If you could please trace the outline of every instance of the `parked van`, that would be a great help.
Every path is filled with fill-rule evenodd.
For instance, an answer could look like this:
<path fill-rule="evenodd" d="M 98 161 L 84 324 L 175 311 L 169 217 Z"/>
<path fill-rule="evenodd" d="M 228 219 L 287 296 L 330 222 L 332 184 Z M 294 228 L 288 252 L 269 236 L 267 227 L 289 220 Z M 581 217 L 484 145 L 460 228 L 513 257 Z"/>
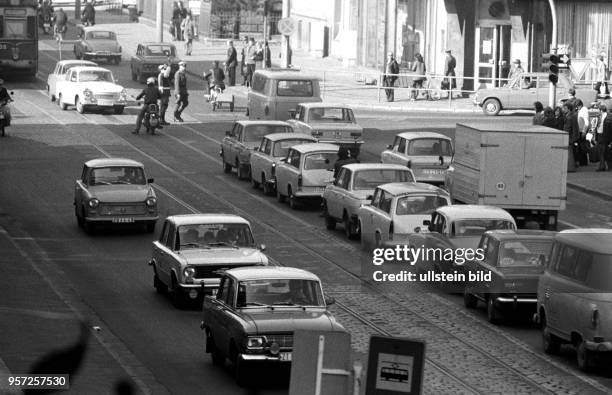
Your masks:
<path fill-rule="evenodd" d="M 314 76 L 303 73 L 298 70 L 286 69 L 267 69 L 265 70 L 256 70 L 252 78 L 252 87 L 248 93 L 247 114 L 250 120 L 287 120 L 291 117 L 290 112 L 296 109 L 298 103 L 313 102 L 321 102 L 319 79 Z"/>
<path fill-rule="evenodd" d="M 597 363 L 607 359 L 608 363 L 601 366 L 611 366 L 612 358 L 612 229 L 573 229 L 560 232 L 555 237 L 550 257 L 544 272 L 539 281 L 538 289 L 536 321 L 540 323 L 542 330 L 543 349 L 547 353 L 558 353 L 561 343 L 570 343 L 576 348 L 577 362 L 580 369 L 586 372 Z"/>

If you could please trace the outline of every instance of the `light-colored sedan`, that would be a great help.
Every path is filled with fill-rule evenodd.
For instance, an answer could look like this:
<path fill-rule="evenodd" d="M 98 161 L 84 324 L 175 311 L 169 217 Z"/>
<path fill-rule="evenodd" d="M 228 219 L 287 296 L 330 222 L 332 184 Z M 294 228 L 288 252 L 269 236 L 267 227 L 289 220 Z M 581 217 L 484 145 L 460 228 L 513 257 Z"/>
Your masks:
<path fill-rule="evenodd" d="M 264 136 L 259 147 L 250 154 L 251 178 L 251 182 L 254 188 L 258 188 L 261 184 L 265 195 L 272 195 L 276 193 L 276 167 L 286 158 L 290 147 L 297 145 L 317 142 L 316 138 L 302 134 L 290 133 L 275 133 Z"/>
<path fill-rule="evenodd" d="M 331 230 L 336 228 L 336 222 L 343 222 L 345 233 L 349 239 L 358 237 L 360 233 L 358 215 L 359 208 L 363 205 L 369 204 L 376 187 L 380 185 L 396 182 L 414 182 L 415 180 L 411 170 L 401 165 L 373 163 L 365 163 L 361 164 L 349 164 L 342 167 L 333 183 L 327 186 L 323 194 L 323 205 L 326 227 Z"/>
<path fill-rule="evenodd" d="M 137 223 L 144 224 L 148 232 L 153 232 L 158 218 L 158 208 L 156 194 L 151 185 L 155 180 L 146 178 L 143 164 L 130 159 L 114 158 L 102 158 L 88 161 L 84 164 L 81 176 L 75 183 L 74 207 L 78 225 L 88 232 L 92 232 L 96 224 L 132 224 Z"/>
<path fill-rule="evenodd" d="M 300 200 L 321 198 L 326 186 L 334 180 L 334 165 L 338 157 L 339 146 L 331 144 L 319 143 L 311 143 L 293 146 L 289 150 L 285 161 L 279 164 L 276 169 L 277 191 L 277 200 L 282 203 L 287 198 L 291 208 L 295 209 L 299 207 Z"/>
<path fill-rule="evenodd" d="M 264 136 L 276 133 L 292 133 L 293 129 L 286 122 L 270 120 L 268 121 L 239 121 L 235 122 L 231 130 L 226 132 L 226 136 L 221 143 L 220 155 L 222 160 L 224 172 L 229 174 L 234 166 L 239 179 L 251 179 L 250 158 L 251 154 L 255 148 L 259 147 Z"/>
<path fill-rule="evenodd" d="M 379 247 L 388 244 L 396 244 L 408 234 L 420 231 L 424 220 L 428 220 L 433 212 L 439 207 L 451 204 L 450 195 L 444 189 L 423 183 L 391 183 L 378 186 L 375 191 L 370 204 L 362 206 L 358 211 L 358 218 L 361 230 L 361 239 L 363 248 L 369 248 L 373 245 Z"/>
<path fill-rule="evenodd" d="M 444 182 L 446 171 L 450 165 L 453 155 L 453 149 L 451 139 L 444 135 L 433 132 L 403 132 L 396 136 L 393 144 L 388 146 L 386 150 L 381 153 L 381 159 L 382 163 L 391 163 L 404 165 L 412 169 L 417 181 L 442 186 Z"/>
<path fill-rule="evenodd" d="M 47 92 L 49 97 L 51 101 L 55 101 L 57 96 L 56 93 L 56 85 L 59 80 L 64 80 L 69 69 L 80 66 L 84 66 L 97 67 L 98 65 L 94 62 L 90 61 L 78 60 L 63 60 L 57 62 L 55 67 L 53 71 L 48 75 L 47 82 Z"/>
<path fill-rule="evenodd" d="M 108 69 L 97 67 L 88 67 L 78 66 L 70 69 L 63 80 L 57 81 L 57 92 L 59 105 L 62 110 L 66 110 L 69 105 L 73 105 L 79 113 L 84 113 L 86 109 L 94 108 L 103 109 L 113 109 L 115 114 L 121 114 L 127 104 L 127 91 L 120 85 L 116 84 L 112 72 Z"/>
<path fill-rule="evenodd" d="M 189 300 L 201 299 L 206 294 L 215 294 L 219 284 L 222 270 L 241 266 L 268 265 L 268 259 L 263 252 L 265 245 L 256 246 L 249 222 L 241 217 L 229 214 L 190 214 L 166 217 L 159 239 L 153 242 L 153 253 L 149 264 L 153 269 L 153 285 L 160 294 L 169 290 L 174 304 L 179 307 Z"/>

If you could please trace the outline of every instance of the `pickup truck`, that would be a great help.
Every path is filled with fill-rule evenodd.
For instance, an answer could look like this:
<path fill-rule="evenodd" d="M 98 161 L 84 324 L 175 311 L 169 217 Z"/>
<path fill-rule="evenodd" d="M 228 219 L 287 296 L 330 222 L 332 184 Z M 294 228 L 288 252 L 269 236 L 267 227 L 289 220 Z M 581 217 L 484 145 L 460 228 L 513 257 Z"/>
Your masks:
<path fill-rule="evenodd" d="M 539 101 L 543 103 L 548 103 L 550 81 L 547 73 L 539 72 L 526 72 L 519 75 L 504 86 L 500 87 L 478 89 L 473 98 L 474 104 L 480 106 L 485 114 L 493 116 L 498 115 L 501 110 L 532 110 L 534 107 L 534 102 Z M 586 85 L 572 82 L 566 74 L 560 74 L 556 87 L 556 96 L 560 99 L 567 98 L 569 89 L 573 87 L 576 91 L 576 98 L 580 98 L 587 107 L 597 100 L 597 92 L 592 88 L 590 84 Z"/>
<path fill-rule="evenodd" d="M 568 136 L 566 132 L 542 126 L 522 125 L 513 129 L 502 123 L 489 121 L 464 124 L 457 124 L 455 135 L 455 156 L 446 174 L 445 187 L 449 191 L 454 202 L 470 204 L 498 206 L 509 212 L 515 219 L 519 228 L 539 228 L 545 230 L 556 230 L 558 211 L 565 209 L 568 150 Z"/>

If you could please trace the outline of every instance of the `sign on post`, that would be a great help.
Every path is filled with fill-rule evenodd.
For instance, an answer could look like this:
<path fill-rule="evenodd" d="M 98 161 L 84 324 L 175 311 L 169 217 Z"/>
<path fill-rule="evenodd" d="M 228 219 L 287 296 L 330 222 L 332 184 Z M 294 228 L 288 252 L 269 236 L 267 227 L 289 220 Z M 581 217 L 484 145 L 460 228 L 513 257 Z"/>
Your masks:
<path fill-rule="evenodd" d="M 297 29 L 297 22 L 294 18 L 286 17 L 288 18 L 283 18 L 278 21 L 277 26 L 278 31 L 283 35 L 287 36 L 291 36 Z"/>
<path fill-rule="evenodd" d="M 416 395 L 421 394 L 423 378 L 425 349 L 425 342 L 392 337 L 372 336 L 370 340 L 366 388 L 366 395 Z"/>

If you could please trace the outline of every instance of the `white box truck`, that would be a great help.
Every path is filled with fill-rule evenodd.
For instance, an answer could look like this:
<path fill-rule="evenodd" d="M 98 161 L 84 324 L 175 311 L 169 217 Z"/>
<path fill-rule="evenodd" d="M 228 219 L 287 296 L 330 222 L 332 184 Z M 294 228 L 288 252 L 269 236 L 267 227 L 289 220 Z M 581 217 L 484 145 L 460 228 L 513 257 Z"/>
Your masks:
<path fill-rule="evenodd" d="M 568 136 L 566 132 L 542 126 L 523 125 L 511 126 L 502 122 L 477 122 L 456 125 L 455 151 L 452 163 L 445 176 L 445 185 L 455 202 L 468 204 L 493 205 L 506 209 L 515 219 L 519 228 L 535 228 L 536 222 L 540 229 L 556 230 L 558 210 L 565 210 L 568 149 Z"/>

